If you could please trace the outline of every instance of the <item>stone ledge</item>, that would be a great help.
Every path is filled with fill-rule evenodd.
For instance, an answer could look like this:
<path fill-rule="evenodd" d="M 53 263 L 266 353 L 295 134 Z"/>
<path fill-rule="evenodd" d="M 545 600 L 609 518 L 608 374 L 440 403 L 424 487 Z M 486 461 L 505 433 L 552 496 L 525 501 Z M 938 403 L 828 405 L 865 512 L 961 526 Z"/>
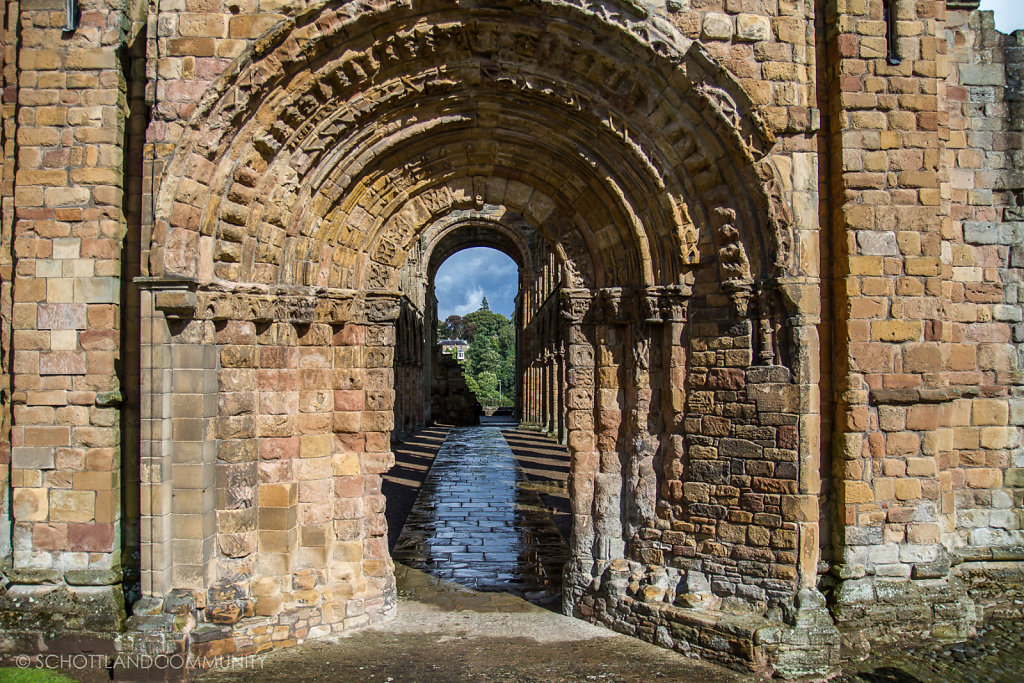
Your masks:
<path fill-rule="evenodd" d="M 34 585 L 13 584 L 0 591 L 0 629 L 6 633 L 36 632 L 49 637 L 60 637 L 75 633 L 105 634 L 112 637 L 124 628 L 126 615 L 122 589 L 120 583 L 111 585 L 70 586 L 48 584 Z"/>
<path fill-rule="evenodd" d="M 913 644 L 930 638 L 940 642 L 966 639 L 972 634 L 977 622 L 974 603 L 968 594 L 964 582 L 951 575 L 948 579 L 925 579 L 910 581 L 864 578 L 843 581 L 831 591 L 829 607 L 841 636 L 845 656 L 861 656 L 868 653 L 876 643 L 899 644 Z"/>
<path fill-rule="evenodd" d="M 871 390 L 869 394 L 869 404 L 874 405 L 910 405 L 924 403 L 943 403 L 965 398 L 974 398 L 980 396 L 980 388 L 973 386 L 951 386 L 951 387 L 928 389 L 930 388 L 884 389 Z"/>

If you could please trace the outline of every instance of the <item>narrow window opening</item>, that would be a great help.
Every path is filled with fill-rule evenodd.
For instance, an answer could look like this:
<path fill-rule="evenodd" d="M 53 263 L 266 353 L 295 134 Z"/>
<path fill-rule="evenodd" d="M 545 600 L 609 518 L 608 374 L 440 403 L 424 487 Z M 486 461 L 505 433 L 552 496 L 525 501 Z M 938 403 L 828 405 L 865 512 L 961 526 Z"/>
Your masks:
<path fill-rule="evenodd" d="M 79 10 L 77 0 L 65 0 L 65 26 L 61 29 L 65 32 L 71 32 L 77 29 L 79 21 Z"/>
<path fill-rule="evenodd" d="M 896 4 L 897 0 L 883 0 L 883 19 L 886 25 L 887 62 L 891 65 L 899 65 L 903 59 L 899 56 L 897 23 L 896 10 Z"/>

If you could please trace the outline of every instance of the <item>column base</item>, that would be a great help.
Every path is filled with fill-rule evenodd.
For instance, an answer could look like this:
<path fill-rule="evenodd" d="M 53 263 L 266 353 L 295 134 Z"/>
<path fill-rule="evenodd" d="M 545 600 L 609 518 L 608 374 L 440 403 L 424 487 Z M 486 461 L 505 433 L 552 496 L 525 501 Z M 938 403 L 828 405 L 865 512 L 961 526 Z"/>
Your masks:
<path fill-rule="evenodd" d="M 294 646 L 306 641 L 346 632 L 390 619 L 396 612 L 396 592 L 393 578 L 382 592 L 354 595 L 347 586 L 317 586 L 302 597 L 283 605 L 281 596 L 251 596 L 242 585 L 216 586 L 205 593 L 177 589 L 162 598 L 144 598 L 136 602 L 125 633 L 120 640 L 115 680 L 178 680 L 192 676 L 210 667 L 230 660 L 233 667 L 258 666 L 261 655 L 269 650 Z"/>
<path fill-rule="evenodd" d="M 628 561 L 613 560 L 599 580 L 583 586 L 583 572 L 574 573 L 577 582 L 564 590 L 566 611 L 577 617 L 688 655 L 718 662 L 740 670 L 785 678 L 826 677 L 838 671 L 840 636 L 826 607 L 825 598 L 817 590 L 804 590 L 797 596 L 796 605 L 784 614 L 779 610 L 765 614 L 745 609 L 740 600 L 726 604 L 712 596 L 675 596 L 673 591 L 656 585 L 631 586 L 626 579 Z"/>
<path fill-rule="evenodd" d="M 830 609 L 841 635 L 845 656 L 863 658 L 876 644 L 897 645 L 917 643 L 926 640 L 930 642 L 952 642 L 966 639 L 974 635 L 977 622 L 975 604 L 969 595 L 963 581 L 951 574 L 940 578 L 918 579 L 885 579 L 870 577 L 843 580 L 832 590 Z"/>
<path fill-rule="evenodd" d="M 124 628 L 126 616 L 122 586 L 118 583 L 112 585 L 12 584 L 0 589 L 0 658 L 20 668 L 63 670 L 79 681 L 109 681 L 109 666 L 117 656 L 117 640 Z"/>

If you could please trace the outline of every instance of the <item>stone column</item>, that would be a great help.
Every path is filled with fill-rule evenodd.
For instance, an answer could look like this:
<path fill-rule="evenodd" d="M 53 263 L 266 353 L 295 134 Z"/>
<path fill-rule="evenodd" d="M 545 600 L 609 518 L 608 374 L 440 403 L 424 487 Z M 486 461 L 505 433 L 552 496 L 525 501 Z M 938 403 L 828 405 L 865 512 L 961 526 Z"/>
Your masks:
<path fill-rule="evenodd" d="M 819 285 L 816 278 L 782 281 L 780 289 L 787 311 L 778 311 L 779 316 L 789 312 L 786 324 L 793 338 L 793 346 L 798 352 L 793 361 L 793 378 L 798 387 L 797 424 L 798 477 L 797 492 L 783 497 L 781 506 L 784 518 L 797 525 L 799 551 L 797 589 L 817 591 L 818 577 L 818 563 L 821 557 L 820 540 L 820 512 L 822 447 L 821 440 L 821 352 L 818 328 L 821 322 Z M 795 444 L 789 443 L 788 431 L 780 440 L 779 448 L 790 448 Z M 761 316 L 766 319 L 769 313 L 762 304 Z"/>
<path fill-rule="evenodd" d="M 593 507 L 596 531 L 595 552 L 599 573 L 608 562 L 625 556 L 625 544 L 621 503 L 623 492 L 623 461 L 627 459 L 627 435 L 623 427 L 623 412 L 627 410 L 624 372 L 626 347 L 624 340 L 626 326 L 622 324 L 628 317 L 621 291 L 617 288 L 601 290 L 600 317 L 595 330 L 595 363 L 596 445 L 599 457 L 599 467 L 596 475 Z"/>
<path fill-rule="evenodd" d="M 664 294 L 662 298 L 663 332 L 660 341 L 662 348 L 662 370 L 661 407 L 664 435 L 661 465 L 661 489 L 659 493 L 672 510 L 674 518 L 681 518 L 679 507 L 683 500 L 684 432 L 683 421 L 685 417 L 687 365 L 687 349 L 683 342 L 686 317 L 686 301 L 689 291 L 672 291 Z"/>
<path fill-rule="evenodd" d="M 564 289 L 561 293 L 560 306 L 567 344 L 566 375 L 567 442 L 571 455 L 571 461 L 568 485 L 574 519 L 572 537 L 570 541 L 573 560 L 565 571 L 563 600 L 566 613 L 573 614 L 579 599 L 592 580 L 594 566 L 595 524 L 593 511 L 595 482 L 599 467 L 599 458 L 595 436 L 595 375 L 594 328 L 592 316 L 593 293 L 588 290 L 574 290 Z"/>
<path fill-rule="evenodd" d="M 362 325 L 352 326 L 349 347 L 336 350 L 336 378 L 335 427 L 337 435 L 334 457 L 335 489 L 339 495 L 334 514 L 335 539 L 330 568 L 332 584 L 350 583 L 357 599 L 365 595 L 365 600 L 347 601 L 344 628 L 356 626 L 391 612 L 395 604 L 393 565 L 387 549 L 387 528 L 384 516 L 385 501 L 381 491 L 381 475 L 394 465 L 394 456 L 390 449 L 395 391 L 393 364 L 396 322 L 399 310 L 399 295 L 386 293 L 367 294 Z M 347 404 L 339 404 L 338 396 L 347 396 Z"/>
<path fill-rule="evenodd" d="M 556 438 L 560 443 L 564 444 L 566 439 L 566 413 L 567 409 L 566 402 L 567 380 L 565 355 L 563 342 L 560 339 L 558 349 L 555 355 L 555 379 L 556 417 Z"/>

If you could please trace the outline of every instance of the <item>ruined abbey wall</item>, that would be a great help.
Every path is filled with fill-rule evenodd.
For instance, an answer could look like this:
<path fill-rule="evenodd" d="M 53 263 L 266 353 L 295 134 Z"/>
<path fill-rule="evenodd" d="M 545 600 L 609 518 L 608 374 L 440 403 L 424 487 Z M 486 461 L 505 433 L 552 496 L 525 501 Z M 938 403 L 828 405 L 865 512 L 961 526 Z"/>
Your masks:
<path fill-rule="evenodd" d="M 466 246 L 499 247 L 520 265 L 518 406 L 522 420 L 568 444 L 574 526 L 564 599 L 570 613 L 674 648 L 787 675 L 829 671 L 843 645 L 861 649 L 880 639 L 965 637 L 1021 579 L 1024 494 L 1021 269 L 1024 237 L 1024 34 L 1000 35 L 972 0 L 671 0 L 667 3 L 470 1 L 289 3 L 278 0 L 164 0 L 146 5 L 83 0 L 77 25 L 67 28 L 63 2 L 23 0 L 4 4 L 0 294 L 3 460 L 0 615 L 13 652 L 80 641 L 107 652 L 248 654 L 354 628 L 391 615 L 396 601 L 379 478 L 392 464 L 391 442 L 432 419 L 434 273 L 445 257 Z"/>

